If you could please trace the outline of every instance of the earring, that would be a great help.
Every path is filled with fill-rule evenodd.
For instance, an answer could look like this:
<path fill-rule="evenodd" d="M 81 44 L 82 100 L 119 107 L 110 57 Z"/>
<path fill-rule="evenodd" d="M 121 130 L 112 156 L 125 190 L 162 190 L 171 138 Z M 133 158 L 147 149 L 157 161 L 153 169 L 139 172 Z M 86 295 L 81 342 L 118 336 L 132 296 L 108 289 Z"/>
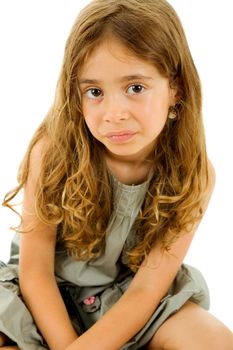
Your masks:
<path fill-rule="evenodd" d="M 168 118 L 171 120 L 173 120 L 177 118 L 178 116 L 178 112 L 176 106 L 170 106 L 169 109 L 168 114 Z"/>

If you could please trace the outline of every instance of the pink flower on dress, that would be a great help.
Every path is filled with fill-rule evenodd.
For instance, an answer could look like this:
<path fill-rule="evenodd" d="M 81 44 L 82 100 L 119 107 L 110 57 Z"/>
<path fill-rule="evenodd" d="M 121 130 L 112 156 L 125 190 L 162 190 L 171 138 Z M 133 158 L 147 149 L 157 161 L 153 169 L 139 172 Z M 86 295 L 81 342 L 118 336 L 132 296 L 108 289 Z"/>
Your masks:
<path fill-rule="evenodd" d="M 92 305 L 95 301 L 96 297 L 95 299 L 95 296 L 91 296 L 83 300 L 83 303 L 86 305 Z"/>

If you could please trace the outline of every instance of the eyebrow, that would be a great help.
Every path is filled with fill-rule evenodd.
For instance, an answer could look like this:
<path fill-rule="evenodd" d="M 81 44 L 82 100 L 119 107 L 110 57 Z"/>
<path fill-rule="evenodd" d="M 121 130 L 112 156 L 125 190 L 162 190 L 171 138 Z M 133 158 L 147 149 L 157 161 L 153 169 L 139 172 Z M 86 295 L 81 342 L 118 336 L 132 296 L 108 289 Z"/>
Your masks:
<path fill-rule="evenodd" d="M 119 79 L 119 82 L 125 82 L 133 80 L 153 80 L 153 78 L 148 76 L 145 76 L 141 74 L 136 74 L 134 75 L 124 76 Z M 95 79 L 83 79 L 79 81 L 79 84 L 98 84 L 103 83 L 103 81 Z"/>

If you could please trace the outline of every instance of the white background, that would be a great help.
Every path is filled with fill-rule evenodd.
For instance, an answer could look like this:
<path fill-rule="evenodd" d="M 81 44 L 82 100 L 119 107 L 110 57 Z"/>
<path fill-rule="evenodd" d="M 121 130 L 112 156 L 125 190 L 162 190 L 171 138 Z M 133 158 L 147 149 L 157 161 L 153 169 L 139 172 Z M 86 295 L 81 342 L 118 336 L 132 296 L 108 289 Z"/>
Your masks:
<path fill-rule="evenodd" d="M 207 212 L 198 230 L 185 261 L 199 268 L 204 274 L 209 286 L 211 295 L 211 312 L 225 323 L 233 330 L 233 292 L 232 273 L 233 263 L 232 238 L 233 234 L 232 223 L 232 201 L 233 195 L 232 182 L 233 118 L 232 107 L 233 55 L 231 46 L 233 27 L 231 15 L 232 11 L 231 0 L 213 1 L 204 1 L 170 0 L 182 20 L 194 59 L 202 80 L 204 100 L 204 118 L 209 156 L 215 166 L 217 177 L 216 187 Z M 0 201 L 7 191 L 16 185 L 16 175 L 18 166 L 32 134 L 46 113 L 53 99 L 56 83 L 61 64 L 65 42 L 77 13 L 89 1 L 67 0 L 42 0 L 38 1 L 26 0 L 1 0 L 0 5 L 0 158 L 1 163 L 0 180 Z M 17 217 L 7 209 L 0 207 L 0 259 L 7 261 L 9 254 L 9 247 L 12 234 L 7 228 L 11 225 L 17 223 Z"/>

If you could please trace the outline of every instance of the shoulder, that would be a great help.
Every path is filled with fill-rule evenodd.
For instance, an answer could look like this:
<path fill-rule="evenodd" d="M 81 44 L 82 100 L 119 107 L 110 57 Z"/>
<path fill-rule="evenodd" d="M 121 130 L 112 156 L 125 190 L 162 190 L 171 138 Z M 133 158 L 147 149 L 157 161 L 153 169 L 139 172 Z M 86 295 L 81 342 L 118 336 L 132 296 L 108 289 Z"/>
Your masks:
<path fill-rule="evenodd" d="M 215 186 L 216 176 L 215 169 L 211 161 L 208 158 L 207 163 L 207 171 L 208 175 L 207 190 L 208 191 L 212 193 L 213 190 Z"/>
<path fill-rule="evenodd" d="M 40 161 L 45 151 L 49 144 L 49 139 L 47 136 L 43 136 L 43 137 L 39 139 L 39 140 L 35 142 L 31 148 L 30 153 L 30 161 L 32 162 L 36 162 Z"/>
<path fill-rule="evenodd" d="M 203 193 L 203 209 L 205 210 L 207 208 L 208 204 L 213 192 L 215 186 L 216 176 L 215 169 L 210 159 L 207 159 L 207 178 L 205 175 L 205 185 L 204 187 L 205 189 Z"/>
<path fill-rule="evenodd" d="M 29 150 L 28 161 L 28 178 L 29 182 L 35 183 L 37 180 L 41 171 L 43 154 L 44 155 L 49 144 L 49 138 L 44 136 L 41 138 L 33 144 Z"/>
<path fill-rule="evenodd" d="M 207 163 L 208 179 L 208 187 L 210 187 L 210 189 L 213 189 L 215 185 L 216 177 L 215 169 L 211 161 L 208 158 Z"/>

